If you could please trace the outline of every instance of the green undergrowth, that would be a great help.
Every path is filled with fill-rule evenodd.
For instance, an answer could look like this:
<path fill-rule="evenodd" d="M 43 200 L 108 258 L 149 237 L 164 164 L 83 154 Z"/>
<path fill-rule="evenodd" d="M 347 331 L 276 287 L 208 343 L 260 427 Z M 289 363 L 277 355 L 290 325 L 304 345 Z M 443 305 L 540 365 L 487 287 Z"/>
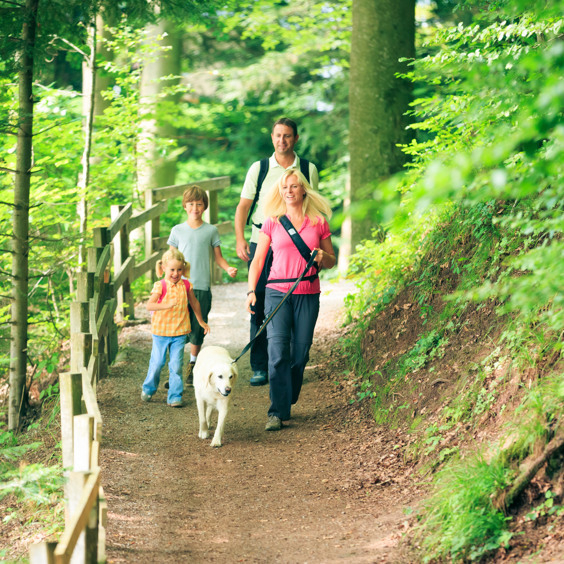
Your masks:
<path fill-rule="evenodd" d="M 517 479 L 528 457 L 538 456 L 559 431 L 564 417 L 564 384 L 562 348 L 564 329 L 564 193 L 561 179 L 564 173 L 563 89 L 559 74 L 564 63 L 562 0 L 550 6 L 543 3 L 519 4 L 526 13 L 515 14 L 516 2 L 500 1 L 495 12 L 484 10 L 472 25 L 439 30 L 426 55 L 414 63 L 411 78 L 421 94 L 412 107 L 418 138 L 403 149 L 413 158 L 406 172 L 381 186 L 382 191 L 400 192 L 403 198 L 384 237 L 360 247 L 351 265 L 360 289 L 347 303 L 351 327 L 344 342 L 356 388 L 350 401 L 369 406 L 378 425 L 401 428 L 410 438 L 403 457 L 433 479 L 429 497 L 419 514 L 414 543 L 420 548 L 416 558 L 430 562 L 485 560 L 501 548 L 511 551 L 518 544 L 526 514 L 555 526 L 561 518 L 559 492 L 537 500 L 532 492 L 533 507 L 521 506 L 523 498 L 510 499 L 514 507 L 506 508 L 502 499 Z M 560 452 L 543 463 L 547 482 L 560 480 L 563 472 Z"/>
<path fill-rule="evenodd" d="M 351 370 L 357 380 L 352 402 L 369 402 L 377 424 L 404 429 L 412 438 L 403 455 L 425 472 L 434 472 L 432 492 L 418 518 L 417 537 L 424 561 L 477 561 L 502 548 L 508 548 L 518 532 L 514 523 L 494 501 L 510 486 L 518 473 L 519 464 L 550 441 L 564 416 L 564 378 L 562 374 L 561 337 L 554 319 L 545 317 L 554 305 L 539 300 L 536 311 L 530 304 L 539 295 L 532 289 L 530 302 L 520 312 L 508 306 L 506 297 L 482 291 L 484 287 L 502 287 L 531 274 L 513 266 L 517 256 L 543 246 L 545 237 L 536 233 L 513 231 L 498 220 L 508 207 L 498 202 L 486 202 L 475 206 L 449 205 L 436 215 L 435 228 L 421 235 L 416 253 L 395 253 L 398 241 L 384 242 L 377 253 L 388 264 L 395 260 L 396 279 L 390 275 L 385 282 L 379 274 L 363 284 L 372 290 L 349 299 L 349 313 L 354 322 L 344 343 L 351 360 Z M 412 313 L 407 322 L 419 324 L 420 330 L 406 350 L 381 362 L 366 362 L 362 342 L 369 329 L 378 331 L 378 316 L 391 316 L 406 305 Z M 456 349 L 472 338 L 483 356 L 467 358 L 454 375 L 447 364 L 456 358 Z M 493 421 L 494 442 L 476 443 L 473 438 L 487 421 Z M 562 513 L 542 504 L 558 506 L 560 499 L 552 498 L 538 506 L 546 519 L 558 519 Z M 561 464 L 555 463 L 554 476 L 562 471 Z M 379 273 L 377 260 L 372 272 Z M 482 325 L 474 322 L 482 316 Z"/>
<path fill-rule="evenodd" d="M 42 407 L 40 416 L 32 421 L 25 429 L 25 433 L 15 434 L 10 431 L 0 430 L 0 507 L 1 523 L 0 560 L 9 562 L 22 561 L 30 543 L 54 538 L 61 534 L 64 527 L 64 486 L 65 480 L 62 468 L 59 425 L 60 415 L 57 389 L 55 385 L 42 392 Z"/>

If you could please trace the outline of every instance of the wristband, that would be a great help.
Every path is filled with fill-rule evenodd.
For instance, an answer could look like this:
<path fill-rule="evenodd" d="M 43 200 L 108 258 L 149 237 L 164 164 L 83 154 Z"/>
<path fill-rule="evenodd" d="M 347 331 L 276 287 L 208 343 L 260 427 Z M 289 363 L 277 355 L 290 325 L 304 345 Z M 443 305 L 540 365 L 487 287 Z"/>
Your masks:
<path fill-rule="evenodd" d="M 251 291 L 248 291 L 246 295 L 248 296 L 253 293 L 255 293 L 255 291 L 253 290 L 249 290 Z"/>

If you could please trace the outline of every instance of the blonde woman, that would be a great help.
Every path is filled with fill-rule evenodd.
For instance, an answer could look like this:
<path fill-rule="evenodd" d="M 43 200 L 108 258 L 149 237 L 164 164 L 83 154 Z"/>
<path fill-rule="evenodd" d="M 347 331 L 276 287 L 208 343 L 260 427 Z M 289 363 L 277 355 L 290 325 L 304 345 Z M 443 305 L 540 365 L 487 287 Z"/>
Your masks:
<path fill-rule="evenodd" d="M 301 274 L 307 263 L 284 226 L 280 222 L 280 217 L 285 216 L 290 220 L 292 228 L 299 234 L 310 250 L 317 250 L 314 266 L 310 269 L 289 298 L 283 304 L 267 327 L 268 351 L 268 367 L 270 387 L 270 405 L 265 431 L 280 431 L 284 422 L 290 419 L 292 405 L 297 402 L 302 385 L 304 369 L 309 359 L 309 352 L 319 311 L 320 284 L 317 270 L 332 267 L 337 264 L 328 223 L 331 211 L 328 201 L 313 189 L 298 168 L 287 169 L 265 201 L 265 221 L 262 226 L 254 258 L 249 269 L 246 309 L 251 312 L 256 300 L 255 289 L 270 246 L 273 252 L 273 261 L 266 287 L 265 318 L 279 305 L 286 293 Z"/>

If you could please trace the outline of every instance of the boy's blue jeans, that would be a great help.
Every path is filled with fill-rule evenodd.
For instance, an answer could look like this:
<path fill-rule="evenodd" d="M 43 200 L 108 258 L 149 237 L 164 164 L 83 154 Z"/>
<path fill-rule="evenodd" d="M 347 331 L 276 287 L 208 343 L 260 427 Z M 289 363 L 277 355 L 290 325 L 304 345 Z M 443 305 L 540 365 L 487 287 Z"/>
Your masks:
<path fill-rule="evenodd" d="M 184 353 L 184 347 L 187 341 L 187 335 L 183 335 L 174 337 L 169 337 L 153 335 L 153 343 L 148 371 L 147 375 L 142 387 L 143 392 L 151 396 L 155 393 L 158 387 L 160 379 L 160 373 L 166 362 L 167 350 L 169 353 L 169 387 L 167 401 L 169 404 L 177 401 L 181 401 L 184 387 L 182 376 L 182 372 Z"/>

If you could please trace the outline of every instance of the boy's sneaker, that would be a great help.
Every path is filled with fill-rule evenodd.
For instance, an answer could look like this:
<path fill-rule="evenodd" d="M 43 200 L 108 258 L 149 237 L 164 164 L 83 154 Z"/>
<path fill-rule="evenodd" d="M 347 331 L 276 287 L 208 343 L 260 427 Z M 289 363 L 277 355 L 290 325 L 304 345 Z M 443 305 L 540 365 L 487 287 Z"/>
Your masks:
<path fill-rule="evenodd" d="M 196 362 L 191 362 L 186 366 L 185 373 L 185 381 L 187 386 L 189 387 L 193 387 L 193 370 L 195 363 Z"/>
<path fill-rule="evenodd" d="M 152 397 L 152 395 L 150 395 L 142 391 L 141 394 L 141 398 L 144 402 L 148 402 L 151 401 Z"/>
<path fill-rule="evenodd" d="M 184 406 L 184 404 L 182 400 L 178 400 L 167 404 L 169 407 L 180 408 Z"/>

